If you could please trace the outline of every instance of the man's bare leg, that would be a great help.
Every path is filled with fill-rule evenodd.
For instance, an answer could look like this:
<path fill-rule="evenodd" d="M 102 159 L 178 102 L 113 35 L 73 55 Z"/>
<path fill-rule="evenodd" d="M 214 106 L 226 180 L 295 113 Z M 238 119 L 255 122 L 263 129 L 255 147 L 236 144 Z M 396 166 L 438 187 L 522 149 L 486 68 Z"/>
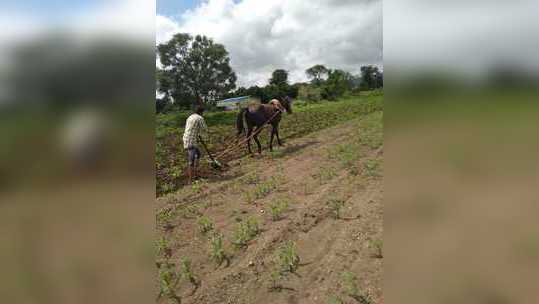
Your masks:
<path fill-rule="evenodd" d="M 188 172 L 188 184 L 191 184 L 192 182 L 193 177 L 192 166 L 190 165 L 188 165 L 187 174 Z"/>

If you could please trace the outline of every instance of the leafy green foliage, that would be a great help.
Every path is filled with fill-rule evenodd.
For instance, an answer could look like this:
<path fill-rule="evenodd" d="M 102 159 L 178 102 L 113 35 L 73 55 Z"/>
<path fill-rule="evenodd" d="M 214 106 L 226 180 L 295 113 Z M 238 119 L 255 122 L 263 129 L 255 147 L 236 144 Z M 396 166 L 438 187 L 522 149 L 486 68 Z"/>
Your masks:
<path fill-rule="evenodd" d="M 165 262 L 160 265 L 159 272 L 158 274 L 159 278 L 160 290 L 158 298 L 164 296 L 173 301 L 177 304 L 181 304 L 181 299 L 175 292 L 176 288 L 177 289 L 180 277 L 174 270 L 172 264 Z"/>
<path fill-rule="evenodd" d="M 181 278 L 188 281 L 194 285 L 198 287 L 199 283 L 193 273 L 191 260 L 189 258 L 185 257 L 180 260 L 181 266 L 180 273 L 181 271 Z"/>
<path fill-rule="evenodd" d="M 340 219 L 341 217 L 341 215 L 340 214 L 345 202 L 342 200 L 336 199 L 332 199 L 327 202 L 327 206 L 328 206 L 330 211 L 330 215 L 335 219 Z"/>
<path fill-rule="evenodd" d="M 233 239 L 232 243 L 238 248 L 241 248 L 247 246 L 248 242 L 255 238 L 260 232 L 259 224 L 257 218 L 251 217 L 239 223 L 238 224 L 236 229 L 233 233 Z"/>
<path fill-rule="evenodd" d="M 320 185 L 322 185 L 334 178 L 337 174 L 335 169 L 331 167 L 323 167 L 321 168 L 320 168 L 319 172 L 313 175 L 313 178 L 317 179 L 319 181 Z"/>
<path fill-rule="evenodd" d="M 287 200 L 279 200 L 271 203 L 269 207 L 270 208 L 270 212 L 273 221 L 277 221 L 281 219 L 284 212 L 288 209 L 289 205 Z"/>
<path fill-rule="evenodd" d="M 176 214 L 176 210 L 172 208 L 165 208 L 161 210 L 156 214 L 156 220 L 158 225 L 164 226 L 169 225 L 171 221 L 175 218 Z"/>
<path fill-rule="evenodd" d="M 259 183 L 256 187 L 254 191 L 254 195 L 256 199 L 260 199 L 266 196 L 272 192 L 277 186 L 277 182 L 273 179 L 269 179 L 269 180 Z"/>
<path fill-rule="evenodd" d="M 169 258 L 170 257 L 172 253 L 168 239 L 164 236 L 162 236 L 162 237 L 158 239 L 156 246 L 157 246 L 157 253 L 159 256 L 163 256 L 167 258 Z"/>
<path fill-rule="evenodd" d="M 373 177 L 377 177 L 381 176 L 381 163 L 380 165 L 381 160 L 377 159 L 367 159 L 364 163 L 364 171 L 363 171 L 366 176 Z"/>
<path fill-rule="evenodd" d="M 342 300 L 339 298 L 335 296 L 330 296 L 330 298 L 329 298 L 327 303 L 330 304 L 344 304 Z"/>
<path fill-rule="evenodd" d="M 323 65 L 318 64 L 309 68 L 305 71 L 307 75 L 311 80 L 312 78 L 311 83 L 314 85 L 320 85 L 322 82 L 325 76 L 329 73 L 329 69 Z"/>
<path fill-rule="evenodd" d="M 167 42 L 157 46 L 158 57 L 164 68 L 157 72 L 157 89 L 167 97 L 172 97 L 179 106 L 186 108 L 200 101 L 206 101 L 219 98 L 229 91 L 235 88 L 236 75 L 231 69 L 228 53 L 223 45 L 214 43 L 212 39 L 198 35 L 194 37 L 184 33 L 179 33 Z"/>
<path fill-rule="evenodd" d="M 278 250 L 276 258 L 279 271 L 282 274 L 291 273 L 295 273 L 299 266 L 300 262 L 300 258 L 297 253 L 296 246 L 293 242 L 289 241 L 283 246 Z"/>
<path fill-rule="evenodd" d="M 342 273 L 342 276 L 343 286 L 345 290 L 346 295 L 347 295 L 356 300 L 358 303 L 363 304 L 371 304 L 372 302 L 370 298 L 366 295 L 363 295 L 360 291 L 359 287 L 357 285 L 357 278 L 355 274 L 351 272 L 347 271 Z"/>
<path fill-rule="evenodd" d="M 224 246 L 223 235 L 219 233 L 214 233 L 210 239 L 210 258 L 220 266 L 226 260 L 228 263 L 229 259 L 229 258 L 225 251 Z"/>
<path fill-rule="evenodd" d="M 199 231 L 204 234 L 205 234 L 213 230 L 214 229 L 214 225 L 212 220 L 206 216 L 201 216 L 198 220 L 197 222 L 199 227 Z"/>
<path fill-rule="evenodd" d="M 375 253 L 373 255 L 373 257 L 378 258 L 383 258 L 383 242 L 381 239 L 377 239 L 375 240 L 371 240 L 370 245 L 370 247 L 374 249 L 375 251 Z"/>

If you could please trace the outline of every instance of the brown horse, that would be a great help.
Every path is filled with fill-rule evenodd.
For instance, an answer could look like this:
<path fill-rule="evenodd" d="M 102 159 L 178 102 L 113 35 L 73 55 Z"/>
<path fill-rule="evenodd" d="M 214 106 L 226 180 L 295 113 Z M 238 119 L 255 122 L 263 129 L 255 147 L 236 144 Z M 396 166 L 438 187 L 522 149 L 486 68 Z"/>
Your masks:
<path fill-rule="evenodd" d="M 247 127 L 246 137 L 248 138 L 247 143 L 249 153 L 252 154 L 250 142 L 250 137 L 254 130 L 255 134 L 253 137 L 258 147 L 258 153 L 261 154 L 261 145 L 258 139 L 258 133 L 265 123 L 269 123 L 272 127 L 271 132 L 269 146 L 270 151 L 273 151 L 273 140 L 276 135 L 279 146 L 283 146 L 279 134 L 278 127 L 282 117 L 282 112 L 292 113 L 291 102 L 293 101 L 287 96 L 279 100 L 273 100 L 266 104 L 260 104 L 241 109 L 237 117 L 237 127 L 238 135 L 242 134 L 245 131 L 244 126 L 244 120 L 245 120 Z"/>

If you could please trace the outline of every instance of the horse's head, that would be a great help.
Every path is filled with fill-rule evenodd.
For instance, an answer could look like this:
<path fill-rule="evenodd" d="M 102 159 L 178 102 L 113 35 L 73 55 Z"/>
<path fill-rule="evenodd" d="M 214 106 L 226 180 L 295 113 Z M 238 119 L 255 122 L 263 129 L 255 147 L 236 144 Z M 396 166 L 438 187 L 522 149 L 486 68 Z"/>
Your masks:
<path fill-rule="evenodd" d="M 282 100 L 281 102 L 282 106 L 286 109 L 287 113 L 292 114 L 292 100 L 289 96 L 285 96 Z"/>

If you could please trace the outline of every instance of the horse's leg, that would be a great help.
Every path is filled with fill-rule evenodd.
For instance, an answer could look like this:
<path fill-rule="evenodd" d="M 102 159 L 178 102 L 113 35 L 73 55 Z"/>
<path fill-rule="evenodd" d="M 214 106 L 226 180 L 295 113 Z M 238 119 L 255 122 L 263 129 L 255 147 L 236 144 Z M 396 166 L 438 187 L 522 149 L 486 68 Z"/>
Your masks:
<path fill-rule="evenodd" d="M 258 153 L 261 154 L 262 150 L 260 142 L 258 138 L 259 133 L 256 133 L 255 137 L 254 135 L 254 139 L 258 147 Z M 254 131 L 256 132 L 262 127 L 256 127 L 258 128 Z"/>
<path fill-rule="evenodd" d="M 275 132 L 275 128 L 272 124 L 270 139 L 269 146 L 270 151 L 273 151 L 273 143 Z"/>
<path fill-rule="evenodd" d="M 250 138 L 249 137 L 251 136 L 252 132 L 253 131 L 252 126 L 249 125 L 248 128 L 247 135 L 246 133 L 247 143 L 249 154 L 253 154 L 252 153 L 250 142 Z"/>
<path fill-rule="evenodd" d="M 278 145 L 281 146 L 282 146 L 282 144 L 281 140 L 279 136 L 278 124 L 277 124 L 274 129 L 275 129 L 275 134 L 277 138 Z"/>

